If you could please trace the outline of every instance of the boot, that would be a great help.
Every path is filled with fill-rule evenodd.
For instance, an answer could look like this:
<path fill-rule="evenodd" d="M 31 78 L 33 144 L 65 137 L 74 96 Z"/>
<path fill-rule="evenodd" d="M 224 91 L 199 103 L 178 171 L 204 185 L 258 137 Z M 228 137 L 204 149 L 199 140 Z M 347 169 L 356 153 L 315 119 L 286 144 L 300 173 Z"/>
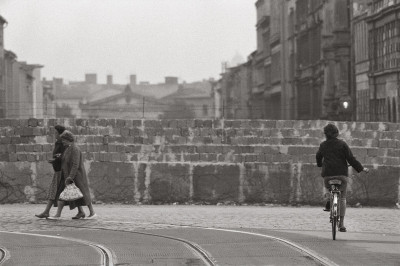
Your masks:
<path fill-rule="evenodd" d="M 325 209 L 322 210 L 328 212 L 330 211 L 330 201 L 329 200 L 326 202 Z"/>
<path fill-rule="evenodd" d="M 347 230 L 345 226 L 344 225 L 344 216 L 340 216 L 339 227 L 339 231 L 342 232 L 347 232 Z"/>

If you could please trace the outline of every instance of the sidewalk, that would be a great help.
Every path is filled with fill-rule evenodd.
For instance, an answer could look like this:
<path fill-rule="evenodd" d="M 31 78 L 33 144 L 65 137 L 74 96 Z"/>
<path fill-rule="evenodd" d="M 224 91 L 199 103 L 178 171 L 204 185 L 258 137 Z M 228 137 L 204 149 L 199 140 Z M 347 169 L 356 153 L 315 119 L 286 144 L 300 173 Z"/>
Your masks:
<path fill-rule="evenodd" d="M 219 206 L 211 205 L 205 206 L 189 205 L 118 205 L 94 205 L 95 210 L 99 216 L 98 220 L 92 223 L 102 223 L 111 228 L 124 226 L 128 222 L 129 228 L 148 229 L 170 227 L 183 225 L 226 228 L 262 228 L 266 229 L 320 231 L 330 230 L 328 213 L 322 211 L 322 207 L 284 207 L 278 206 L 274 207 L 262 206 Z M 400 233 L 400 210 L 385 208 L 348 208 L 345 222 L 349 232 L 368 232 L 388 234 L 395 233 Z M 43 211 L 45 206 L 41 204 L 9 204 L 0 206 L 0 230 L 37 230 L 46 229 L 49 225 L 48 221 L 37 219 L 34 215 Z M 76 214 L 76 210 L 72 211 L 65 207 L 62 214 L 65 223 L 73 222 L 70 218 Z M 52 207 L 51 214 L 55 213 L 56 209 Z M 88 214 L 87 207 L 85 210 Z"/>

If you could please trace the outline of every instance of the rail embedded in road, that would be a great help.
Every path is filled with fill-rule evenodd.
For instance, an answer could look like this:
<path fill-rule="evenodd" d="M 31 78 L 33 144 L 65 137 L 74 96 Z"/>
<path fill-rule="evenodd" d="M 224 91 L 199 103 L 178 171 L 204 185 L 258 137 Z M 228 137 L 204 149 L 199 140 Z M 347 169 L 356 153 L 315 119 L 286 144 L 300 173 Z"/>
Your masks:
<path fill-rule="evenodd" d="M 1 265 L 10 258 L 10 254 L 8 250 L 4 247 L 0 247 L 0 265 Z"/>
<path fill-rule="evenodd" d="M 57 239 L 65 240 L 79 243 L 93 247 L 100 255 L 101 257 L 101 264 L 99 265 L 106 266 L 114 266 L 112 254 L 112 252 L 107 248 L 102 245 L 92 242 L 80 239 L 71 238 L 69 237 L 55 236 L 32 233 L 14 232 L 0 231 L 0 233 L 14 234 L 31 236 L 42 237 Z M 4 248 L 0 248 L 1 253 L 4 253 L 4 256 L 0 257 L 0 265 L 11 257 L 10 253 Z"/>

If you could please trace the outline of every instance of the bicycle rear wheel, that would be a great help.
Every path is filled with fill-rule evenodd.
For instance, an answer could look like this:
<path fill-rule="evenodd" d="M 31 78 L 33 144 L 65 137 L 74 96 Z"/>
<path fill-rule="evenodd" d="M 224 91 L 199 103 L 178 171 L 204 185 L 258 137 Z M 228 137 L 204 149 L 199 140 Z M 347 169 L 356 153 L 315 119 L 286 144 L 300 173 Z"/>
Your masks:
<path fill-rule="evenodd" d="M 336 233 L 338 222 L 338 196 L 335 192 L 333 195 L 331 211 L 332 223 L 331 222 L 332 230 L 332 236 L 333 240 L 336 240 Z"/>
<path fill-rule="evenodd" d="M 334 217 L 333 216 L 331 225 L 332 227 L 332 236 L 333 240 L 336 240 L 336 233 L 337 223 L 337 219 L 338 218 Z"/>

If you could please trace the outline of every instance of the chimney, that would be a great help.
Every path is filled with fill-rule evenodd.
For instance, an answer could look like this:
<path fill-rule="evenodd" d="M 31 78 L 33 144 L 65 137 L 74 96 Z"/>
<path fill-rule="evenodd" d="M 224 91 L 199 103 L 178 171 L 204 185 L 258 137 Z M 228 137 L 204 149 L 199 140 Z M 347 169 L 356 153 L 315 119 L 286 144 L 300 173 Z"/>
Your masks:
<path fill-rule="evenodd" d="M 136 75 L 130 75 L 130 86 L 132 89 L 136 86 L 137 82 Z"/>
<path fill-rule="evenodd" d="M 91 73 L 89 74 L 85 74 L 85 82 L 88 84 L 97 84 L 97 74 Z"/>
<path fill-rule="evenodd" d="M 107 85 L 112 85 L 113 83 L 113 76 L 111 75 L 107 75 Z"/>
<path fill-rule="evenodd" d="M 178 78 L 176 77 L 165 77 L 165 84 L 168 85 L 177 85 L 178 83 Z"/>

